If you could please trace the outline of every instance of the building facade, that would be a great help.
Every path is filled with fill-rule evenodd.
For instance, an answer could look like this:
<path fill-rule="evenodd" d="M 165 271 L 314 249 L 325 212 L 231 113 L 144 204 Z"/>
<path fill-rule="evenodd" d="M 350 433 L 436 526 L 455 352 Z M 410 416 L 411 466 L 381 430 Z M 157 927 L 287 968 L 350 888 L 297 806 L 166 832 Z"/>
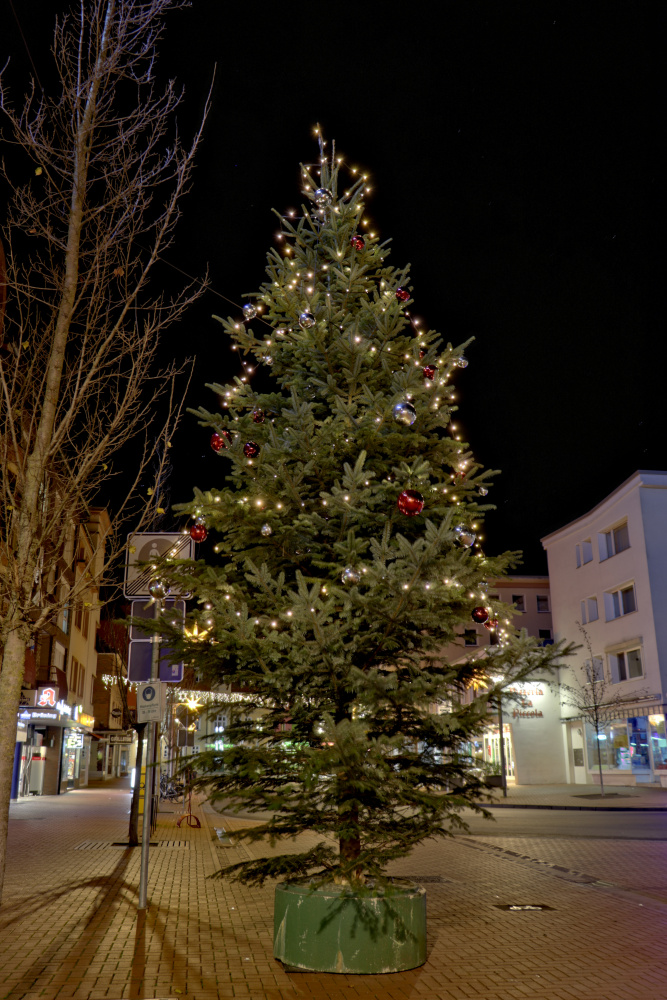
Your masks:
<path fill-rule="evenodd" d="M 565 781 L 558 694 L 557 687 L 547 683 L 548 678 L 537 678 L 510 690 L 502 705 L 502 731 L 507 780 L 521 784 L 548 783 Z M 488 595 L 491 600 L 500 601 L 513 609 L 495 628 L 472 622 L 463 630 L 457 643 L 449 646 L 444 653 L 445 659 L 452 662 L 486 657 L 490 648 L 502 639 L 503 630 L 509 627 L 523 629 L 544 644 L 553 642 L 553 633 L 549 577 L 540 575 L 528 576 L 515 575 L 489 584 Z M 497 710 L 490 714 L 484 735 L 470 745 L 469 751 L 484 771 L 499 773 L 501 760 L 500 747 L 500 714 Z M 472 688 L 467 695 L 468 700 L 476 696 Z"/>
<path fill-rule="evenodd" d="M 601 763 L 605 783 L 630 785 L 643 782 L 667 784 L 667 743 L 665 729 L 667 678 L 667 620 L 663 611 L 667 597 L 667 472 L 638 471 L 588 513 L 542 539 L 548 560 L 555 638 L 582 644 L 579 650 L 560 670 L 561 715 L 564 738 L 565 780 L 578 783 L 598 783 Z M 591 675 L 597 684 L 603 726 L 597 730 L 584 706 L 592 697 Z"/>
<path fill-rule="evenodd" d="M 72 524 L 60 562 L 58 579 L 45 582 L 45 593 L 57 590 L 62 606 L 60 613 L 39 635 L 34 648 L 26 651 L 26 667 L 17 724 L 17 736 L 11 794 L 14 801 L 32 795 L 59 794 L 88 785 L 94 741 L 94 680 L 97 669 L 95 638 L 100 619 L 99 580 L 103 563 L 103 540 L 109 529 L 109 517 L 104 509 L 92 509 L 86 523 Z"/>

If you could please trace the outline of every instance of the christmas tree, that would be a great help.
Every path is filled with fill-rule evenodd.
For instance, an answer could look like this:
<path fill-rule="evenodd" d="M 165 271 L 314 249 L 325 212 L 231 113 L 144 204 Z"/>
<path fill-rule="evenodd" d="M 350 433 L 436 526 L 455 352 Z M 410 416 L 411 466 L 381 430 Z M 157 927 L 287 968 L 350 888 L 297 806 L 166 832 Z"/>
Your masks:
<path fill-rule="evenodd" d="M 483 731 L 489 703 L 507 685 L 555 662 L 557 647 L 540 648 L 525 636 L 504 639 L 480 662 L 448 663 L 442 653 L 472 620 L 491 623 L 509 611 L 487 597 L 486 581 L 501 576 L 517 555 L 488 558 L 479 542 L 490 478 L 451 429 L 455 377 L 467 365 L 462 346 L 445 345 L 437 331 L 419 328 L 410 315 L 409 269 L 390 266 L 388 245 L 364 224 L 367 177 L 357 175 L 345 186 L 342 165 L 320 142 L 320 163 L 301 169 L 306 204 L 300 217 L 280 215 L 279 248 L 268 251 L 267 281 L 243 308 L 243 319 L 219 320 L 244 360 L 244 374 L 228 385 L 212 384 L 222 411 L 196 410 L 200 423 L 212 430 L 211 447 L 220 454 L 222 488 L 196 492 L 194 502 L 179 508 L 196 519 L 190 532 L 200 541 L 212 532 L 219 563 L 190 566 L 188 582 L 201 608 L 195 615 L 207 639 L 186 649 L 198 668 L 235 691 L 221 748 L 202 753 L 197 762 L 201 782 L 232 808 L 268 813 L 271 818 L 246 831 L 247 838 L 280 840 L 310 829 L 322 837 L 312 850 L 229 866 L 240 879 L 261 883 L 268 876 L 310 877 L 354 886 L 384 883 L 386 866 L 426 837 L 451 833 L 464 806 L 478 807 L 486 791 L 471 771 L 468 742 Z M 275 391 L 255 392 L 250 379 L 256 365 L 268 366 Z M 472 683 L 483 685 L 472 702 L 463 695 Z"/>

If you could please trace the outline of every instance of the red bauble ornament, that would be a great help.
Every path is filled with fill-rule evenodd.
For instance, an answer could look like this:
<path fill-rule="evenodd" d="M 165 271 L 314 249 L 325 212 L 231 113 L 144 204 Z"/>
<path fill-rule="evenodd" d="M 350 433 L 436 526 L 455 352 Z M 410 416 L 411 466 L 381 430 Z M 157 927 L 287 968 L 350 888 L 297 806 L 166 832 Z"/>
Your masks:
<path fill-rule="evenodd" d="M 407 301 L 410 297 L 410 292 L 406 289 L 399 287 L 396 291 L 396 297 L 399 301 L 403 302 Z"/>
<path fill-rule="evenodd" d="M 419 358 L 420 360 L 424 358 L 427 352 L 428 351 L 424 348 L 420 348 L 419 354 Z"/>
<path fill-rule="evenodd" d="M 254 423 L 263 423 L 265 420 L 265 412 L 261 409 L 257 409 L 252 412 L 251 416 Z"/>
<path fill-rule="evenodd" d="M 414 516 L 419 515 L 422 511 L 425 503 L 424 498 L 419 492 L 412 490 L 404 490 L 397 499 L 397 505 L 400 512 L 407 516 Z"/>
<path fill-rule="evenodd" d="M 486 629 L 490 631 L 494 631 L 498 628 L 499 623 L 498 619 L 489 619 L 483 623 Z"/>
<path fill-rule="evenodd" d="M 227 444 L 232 442 L 232 435 L 228 430 L 223 429 L 221 434 L 214 432 L 211 437 L 210 442 L 211 447 L 216 453 L 227 448 Z"/>
<path fill-rule="evenodd" d="M 479 606 L 474 608 L 471 614 L 472 620 L 480 624 L 484 624 L 488 621 L 489 617 L 488 611 L 483 606 Z"/>
<path fill-rule="evenodd" d="M 360 235 L 356 235 L 351 238 L 350 243 L 352 247 L 356 250 L 362 250 L 365 246 L 365 241 Z"/>
<path fill-rule="evenodd" d="M 433 380 L 436 372 L 436 366 L 432 365 L 428 365 L 423 368 L 423 373 L 424 377 L 430 380 Z"/>
<path fill-rule="evenodd" d="M 259 444 L 253 441 L 249 441 L 244 445 L 243 450 L 246 457 L 251 458 L 255 457 L 259 454 L 260 450 Z"/>
<path fill-rule="evenodd" d="M 194 524 L 190 529 L 190 535 L 193 540 L 197 542 L 202 542 L 206 540 L 207 536 L 207 531 L 206 527 L 202 524 Z"/>

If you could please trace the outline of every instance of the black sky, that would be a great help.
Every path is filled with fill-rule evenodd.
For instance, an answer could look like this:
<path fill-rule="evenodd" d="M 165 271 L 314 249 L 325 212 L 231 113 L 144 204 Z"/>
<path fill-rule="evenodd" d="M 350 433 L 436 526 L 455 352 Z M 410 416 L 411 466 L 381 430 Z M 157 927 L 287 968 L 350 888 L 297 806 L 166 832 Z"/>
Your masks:
<path fill-rule="evenodd" d="M 522 547 L 526 572 L 546 571 L 539 538 L 588 510 L 637 468 L 665 468 L 664 327 L 658 293 L 661 250 L 656 104 L 660 90 L 658 40 L 662 32 L 658 4 L 518 2 L 476 2 L 408 5 L 397 16 L 388 5 L 234 5 L 197 0 L 191 9 L 171 14 L 160 69 L 184 82 L 187 95 L 180 126 L 187 132 L 202 106 L 214 64 L 218 64 L 212 113 L 172 262 L 197 275 L 209 264 L 213 288 L 235 302 L 259 286 L 276 227 L 271 211 L 300 204 L 298 162 L 317 156 L 311 128 L 317 120 L 348 162 L 368 169 L 374 190 L 367 207 L 383 238 L 393 237 L 392 264 L 411 263 L 416 315 L 455 344 L 473 335 L 468 368 L 457 377 L 461 403 L 460 421 L 479 461 L 503 472 L 490 497 L 499 509 L 487 520 L 487 552 Z M 204 382 L 223 381 L 237 372 L 237 363 L 210 314 L 236 312 L 210 292 L 168 339 L 175 355 L 198 354 L 190 405 L 213 403 Z M 204 488 L 220 482 L 221 462 L 207 447 L 208 437 L 189 416 L 175 443 L 172 500 L 188 500 L 194 483 Z M 50 24 L 61 3 L 41 2 L 39 20 L 15 3 L 39 73 L 48 79 Z M 11 52 L 10 77 L 20 92 L 29 65 L 7 0 L 0 0 L 4 11 L 0 63 Z"/>

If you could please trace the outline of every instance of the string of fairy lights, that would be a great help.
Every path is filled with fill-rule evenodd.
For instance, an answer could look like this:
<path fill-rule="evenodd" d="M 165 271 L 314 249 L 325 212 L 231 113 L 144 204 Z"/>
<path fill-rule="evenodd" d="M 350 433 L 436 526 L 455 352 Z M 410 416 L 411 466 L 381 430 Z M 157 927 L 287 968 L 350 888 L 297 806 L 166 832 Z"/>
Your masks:
<path fill-rule="evenodd" d="M 305 164 L 302 176 L 306 195 L 315 201 L 314 209 L 299 216 L 293 208 L 279 216 L 283 227 L 275 236 L 282 247 L 284 264 L 290 268 L 298 267 L 296 260 L 290 258 L 294 251 L 286 239 L 296 234 L 295 223 L 310 222 L 317 226 L 324 225 L 328 211 L 339 213 L 340 209 L 326 189 L 314 188 L 310 171 L 319 176 L 327 158 L 322 156 L 318 164 Z M 434 395 L 432 407 L 437 410 L 443 402 L 451 404 L 455 398 L 454 387 L 444 390 L 449 378 L 457 368 L 466 368 L 469 361 L 462 355 L 449 360 L 445 369 L 441 358 L 438 365 L 427 363 L 423 368 L 425 389 L 440 390 L 440 395 Z M 276 329 L 262 317 L 262 301 L 248 302 L 241 306 L 214 290 L 209 289 L 241 311 L 243 317 L 232 325 L 238 332 L 255 320 L 269 328 L 271 335 L 262 344 L 271 351 L 274 347 L 273 338 L 290 336 L 294 326 L 284 325 Z M 505 645 L 507 633 L 493 613 L 485 584 L 479 593 L 469 592 L 469 599 L 483 602 L 472 610 L 472 619 L 493 633 L 496 644 Z M 320 266 L 303 271 L 295 270 L 287 273 L 283 289 L 292 293 L 301 293 L 304 299 L 313 294 L 317 275 L 326 280 L 330 265 L 316 261 Z M 249 609 L 239 610 L 238 605 L 229 611 L 234 618 L 274 630 L 293 621 L 297 611 L 295 607 L 275 615 L 254 617 Z M 431 486 L 432 490 L 441 489 L 457 507 L 462 502 L 454 491 L 459 483 L 463 484 L 472 460 L 464 456 L 462 445 L 457 454 L 462 456 L 456 471 L 452 472 L 450 486 Z M 455 525 L 454 536 L 462 548 L 478 547 L 477 557 L 484 558 L 476 531 L 478 524 L 462 524 Z M 405 489 L 398 499 L 399 510 L 408 517 L 420 514 L 424 506 L 424 498 L 416 491 Z M 411 424 L 416 416 L 411 393 L 405 393 L 405 400 L 394 407 L 394 419 L 401 423 Z M 192 515 L 194 523 L 188 532 L 197 543 L 207 538 L 206 520 L 202 507 L 198 504 Z M 352 167 L 353 183 L 342 197 L 350 201 L 361 191 L 369 194 L 368 175 Z M 368 574 L 368 567 L 346 566 L 341 576 L 342 583 L 356 585 Z M 211 446 L 215 452 L 224 452 L 234 439 L 231 432 L 225 428 L 211 436 Z M 377 233 L 372 228 L 362 235 L 352 236 L 353 249 L 360 250 L 373 244 L 380 250 Z M 401 305 L 410 299 L 411 293 L 403 286 L 393 290 L 382 279 L 378 290 L 389 299 L 393 295 Z M 242 496 L 237 503 L 267 512 L 271 504 L 261 497 Z M 405 307 L 402 312 L 417 338 L 422 338 L 421 321 Z M 249 441 L 242 448 L 249 467 L 261 450 L 257 442 Z M 242 361 L 243 374 L 237 377 L 242 387 L 256 371 L 256 365 Z M 299 317 L 299 327 L 306 329 L 315 324 L 315 316 L 306 307 Z M 427 353 L 426 343 L 419 339 L 419 360 L 406 353 L 402 359 L 418 366 Z M 400 590 L 409 591 L 419 586 L 428 591 L 438 586 L 432 580 L 418 583 L 403 583 Z M 222 409 L 229 409 L 239 386 L 229 386 L 221 401 Z M 466 585 L 447 576 L 441 583 L 457 595 Z M 268 520 L 261 525 L 260 534 L 267 539 L 274 533 Z M 449 429 L 455 442 L 461 442 L 460 427 L 450 422 Z M 263 423 L 267 416 L 257 407 L 251 414 L 254 422 Z M 345 160 L 332 154 L 330 167 L 342 168 Z M 228 584 L 224 600 L 234 602 L 234 585 Z M 323 604 L 308 611 L 315 617 L 328 611 Z M 273 363 L 272 353 L 265 353 L 258 359 L 269 365 Z M 357 219 L 358 225 L 371 226 L 370 220 L 362 216 Z M 210 491 L 210 503 L 221 503 L 221 497 Z M 342 497 L 343 504 L 354 504 L 354 498 L 348 494 Z M 366 348 L 372 355 L 381 353 L 373 343 Z M 274 504 L 276 513 L 285 510 L 282 500 Z M 478 487 L 479 496 L 486 496 L 489 490 L 483 485 Z M 322 154 L 325 146 L 320 131 L 316 129 Z M 328 590 L 324 583 L 319 592 L 325 601 Z M 363 212 L 365 205 L 359 201 L 354 213 Z M 331 506 L 330 501 L 322 499 L 321 506 Z M 380 424 L 385 417 L 381 413 L 375 420 Z M 209 627 L 213 624 L 209 616 L 204 623 Z M 356 344 L 361 344 L 364 338 L 354 337 Z M 391 352 L 392 344 L 385 344 L 386 352 Z M 210 614 L 211 605 L 207 602 L 204 609 Z M 214 551 L 219 552 L 221 547 L 215 544 Z M 276 279 L 274 286 L 280 288 L 280 282 Z M 338 257 L 343 257 L 343 251 L 338 250 Z M 380 264 L 385 256 L 378 255 Z M 230 349 L 237 350 L 235 342 Z M 509 626 L 509 618 L 503 624 Z"/>

